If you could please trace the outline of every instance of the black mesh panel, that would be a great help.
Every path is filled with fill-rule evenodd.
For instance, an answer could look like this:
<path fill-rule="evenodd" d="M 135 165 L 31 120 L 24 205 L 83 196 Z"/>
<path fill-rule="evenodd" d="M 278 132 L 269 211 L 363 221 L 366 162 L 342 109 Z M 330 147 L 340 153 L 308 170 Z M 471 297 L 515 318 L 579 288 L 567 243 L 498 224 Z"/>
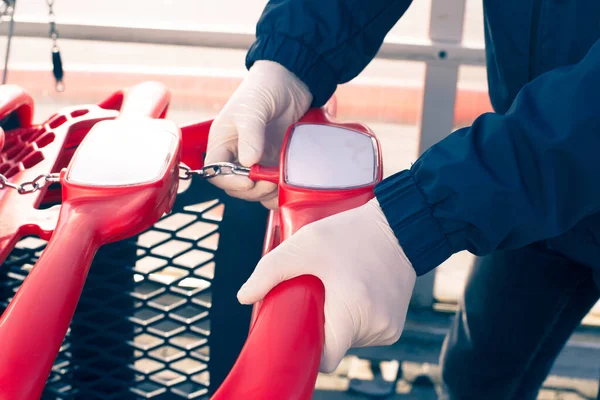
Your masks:
<path fill-rule="evenodd" d="M 205 399 L 223 379 L 233 364 L 246 337 L 250 318 L 250 308 L 238 305 L 235 295 L 260 258 L 268 212 L 258 204 L 229 198 L 209 183 L 194 178 L 190 187 L 179 195 L 172 213 L 164 217 L 151 229 L 133 238 L 103 247 L 95 258 L 70 329 L 47 383 L 43 399 Z M 20 242 L 0 270 L 0 298 L 4 308 L 42 252 L 45 242 L 35 238 L 26 238 Z"/>

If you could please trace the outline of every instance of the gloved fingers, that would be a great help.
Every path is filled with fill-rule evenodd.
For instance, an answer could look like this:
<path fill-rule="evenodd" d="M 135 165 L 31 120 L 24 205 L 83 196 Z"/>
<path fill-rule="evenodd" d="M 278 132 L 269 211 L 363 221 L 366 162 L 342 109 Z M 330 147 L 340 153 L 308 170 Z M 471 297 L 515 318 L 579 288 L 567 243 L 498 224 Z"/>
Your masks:
<path fill-rule="evenodd" d="M 238 163 L 238 128 L 231 118 L 218 116 L 211 126 L 208 143 L 205 164 L 224 162 Z M 249 191 L 255 187 L 255 182 L 244 176 L 218 176 L 210 179 L 211 183 L 227 192 L 232 192 L 241 193 Z M 238 195 L 233 197 L 240 197 Z"/>
<path fill-rule="evenodd" d="M 279 200 L 278 196 L 278 192 L 274 192 L 274 196 L 268 199 L 264 200 L 261 201 L 261 204 L 266 208 L 270 210 L 274 210 L 278 209 L 278 204 L 279 206 L 278 200 Z"/>
<path fill-rule="evenodd" d="M 237 294 L 238 301 L 242 304 L 250 305 L 255 303 L 264 299 L 268 292 L 285 279 L 281 268 L 277 268 L 277 266 L 269 263 L 265 264 L 261 260 L 253 273 L 247 281 L 241 287 Z"/>
<path fill-rule="evenodd" d="M 325 316 L 325 340 L 323 352 L 320 365 L 320 372 L 327 373 L 331 373 L 335 371 L 352 344 L 352 333 L 349 331 L 340 330 L 340 327 L 347 326 L 347 321 L 342 320 L 344 313 L 340 313 L 339 310 L 334 310 L 329 304 L 326 293 Z M 336 326 L 338 330 L 334 330 Z"/>
<path fill-rule="evenodd" d="M 226 191 L 227 194 L 234 197 L 250 201 L 267 201 L 277 197 L 277 186 L 275 183 L 264 181 L 255 182 L 247 177 L 239 175 L 225 175 L 210 178 L 210 182 L 216 186 Z M 236 162 L 236 155 L 233 149 L 235 145 L 235 140 L 227 142 L 222 142 L 207 151 L 207 156 L 205 160 L 205 164 L 217 162 Z"/>
<path fill-rule="evenodd" d="M 305 274 L 312 274 L 311 262 L 301 266 L 294 264 L 294 260 L 306 260 L 307 257 L 303 253 L 302 246 L 290 241 L 285 241 L 262 258 L 248 280 L 242 286 L 237 295 L 238 299 L 241 304 L 252 304 L 262 300 L 275 286 L 284 281 Z"/>
<path fill-rule="evenodd" d="M 222 182 L 222 183 L 235 188 L 231 190 L 226 190 L 226 193 L 230 196 L 249 201 L 267 201 L 277 196 L 277 185 L 271 182 L 261 181 L 254 182 L 252 187 L 250 189 L 240 190 L 235 189 L 240 185 L 235 186 L 224 181 L 228 178 L 233 179 L 239 178 L 247 180 L 250 179 L 242 176 L 224 176 Z"/>
<path fill-rule="evenodd" d="M 218 176 L 208 179 L 211 183 L 227 192 L 243 193 L 252 190 L 255 186 L 255 182 L 244 176 L 236 175 L 238 176 Z M 205 159 L 205 165 L 217 162 L 235 162 L 235 154 L 229 145 L 225 144 L 222 144 L 207 151 L 207 155 Z"/>
<path fill-rule="evenodd" d="M 212 123 L 209 131 L 205 163 L 226 162 L 232 162 L 237 160 L 237 128 L 232 120 L 228 116 L 218 115 Z"/>
<path fill-rule="evenodd" d="M 268 122 L 268 113 L 265 107 L 250 108 L 250 106 L 241 103 L 238 108 L 242 111 L 233 115 L 238 137 L 238 159 L 241 165 L 249 167 L 260 162 L 264 152 L 265 142 L 266 126 Z"/>

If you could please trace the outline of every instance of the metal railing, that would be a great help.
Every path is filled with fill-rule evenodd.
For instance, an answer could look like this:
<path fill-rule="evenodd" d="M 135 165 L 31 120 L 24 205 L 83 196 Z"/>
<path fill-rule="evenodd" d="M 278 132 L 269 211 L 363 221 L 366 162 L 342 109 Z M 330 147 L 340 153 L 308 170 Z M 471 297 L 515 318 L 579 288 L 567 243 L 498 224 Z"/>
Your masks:
<path fill-rule="evenodd" d="M 61 20 L 57 24 L 60 29 L 61 39 L 102 41 L 115 42 L 208 47 L 247 50 L 256 38 L 253 31 L 235 31 L 199 26 L 195 29 L 177 29 L 173 28 L 113 25 L 103 24 L 84 24 Z M 430 40 L 409 38 L 388 38 L 380 49 L 377 58 L 395 60 L 419 61 L 429 63 L 476 65 L 485 65 L 485 55 L 483 47 L 473 47 L 464 45 L 457 41 L 447 41 L 447 38 L 438 37 Z M 48 38 L 48 21 L 15 17 L 14 35 L 18 37 Z M 465 9 L 455 5 L 457 0 L 443 1 L 452 5 L 443 7 Z M 7 35 L 8 26 L 1 24 L 0 29 L 0 35 Z M 432 15 L 436 8 L 437 0 L 433 0 Z M 432 20 L 432 29 L 439 23 Z M 439 16 L 436 20 L 444 21 Z"/>

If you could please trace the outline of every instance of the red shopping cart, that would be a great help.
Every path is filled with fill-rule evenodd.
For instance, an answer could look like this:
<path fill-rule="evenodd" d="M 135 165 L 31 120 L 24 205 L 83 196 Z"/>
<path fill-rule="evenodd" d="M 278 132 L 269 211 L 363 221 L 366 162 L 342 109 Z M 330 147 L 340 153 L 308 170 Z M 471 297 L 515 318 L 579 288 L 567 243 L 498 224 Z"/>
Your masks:
<path fill-rule="evenodd" d="M 0 398 L 13 399 L 40 398 L 76 308 L 91 262 L 100 246 L 136 235 L 149 228 L 171 209 L 176 198 L 180 177 L 243 174 L 254 180 L 268 180 L 279 183 L 279 209 L 270 213 L 263 252 L 270 251 L 304 225 L 319 219 L 363 204 L 373 197 L 373 187 L 382 178 L 381 153 L 376 138 L 366 126 L 356 123 L 341 123 L 333 120 L 334 105 L 311 110 L 300 121 L 289 128 L 282 151 L 279 169 L 256 166 L 249 168 L 228 164 L 201 165 L 211 120 L 179 127 L 164 118 L 169 101 L 168 91 L 158 84 L 146 83 L 115 95 L 98 106 L 63 111 L 43 125 L 31 126 L 32 101 L 22 93 L 18 95 L 28 100 L 9 109 L 23 120 L 18 130 L 6 130 L 3 159 L 11 171 L 0 194 L 0 216 L 24 198 L 29 200 L 20 206 L 19 217 L 1 229 L 0 255 L 5 258 L 20 236 L 34 234 L 50 241 L 0 319 L 0 343 L 9 343 L 0 358 Z M 317 277 L 303 276 L 278 285 L 261 304 L 255 306 L 248 338 L 232 370 L 214 395 L 213 399 L 310 399 L 313 393 L 324 339 L 324 289 Z M 8 151 L 16 145 L 43 153 L 42 161 L 32 165 Z M 60 206 L 42 210 L 36 209 L 43 199 L 56 199 L 57 193 L 62 193 Z M 50 133 L 53 140 L 44 147 L 37 142 Z M 60 184 L 60 189 L 48 190 L 48 184 Z"/>

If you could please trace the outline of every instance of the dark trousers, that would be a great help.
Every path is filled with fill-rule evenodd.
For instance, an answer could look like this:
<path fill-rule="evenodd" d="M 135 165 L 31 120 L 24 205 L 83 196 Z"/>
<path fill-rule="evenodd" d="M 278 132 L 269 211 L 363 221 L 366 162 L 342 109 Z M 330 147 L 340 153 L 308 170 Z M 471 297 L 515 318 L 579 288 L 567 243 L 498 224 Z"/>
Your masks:
<path fill-rule="evenodd" d="M 588 268 L 549 251 L 539 244 L 521 249 L 498 252 L 477 261 L 471 273 L 452 328 L 444 343 L 441 360 L 445 392 L 440 399 L 455 400 L 530 400 L 535 399 L 556 358 L 572 333 L 600 296 L 600 292 L 592 271 Z"/>

